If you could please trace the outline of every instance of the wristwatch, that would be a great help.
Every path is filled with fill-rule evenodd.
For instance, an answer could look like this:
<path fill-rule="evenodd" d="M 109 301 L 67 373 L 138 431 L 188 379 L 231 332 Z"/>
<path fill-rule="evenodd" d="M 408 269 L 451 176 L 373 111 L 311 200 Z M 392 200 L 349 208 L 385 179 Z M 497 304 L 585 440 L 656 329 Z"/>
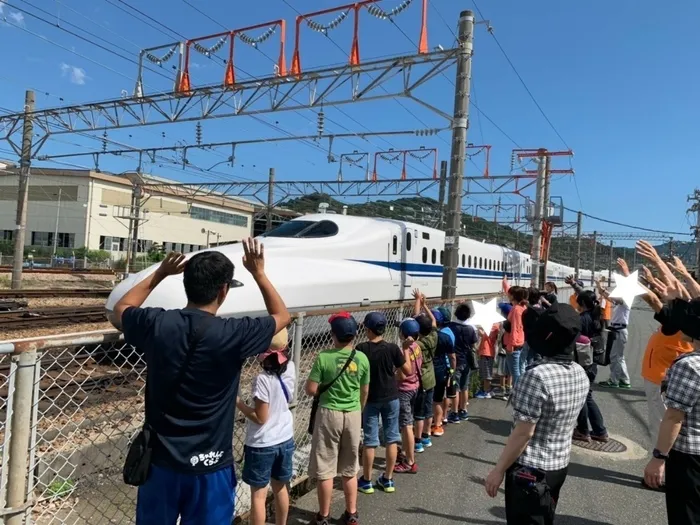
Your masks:
<path fill-rule="evenodd" d="M 654 458 L 659 459 L 663 461 L 665 461 L 668 459 L 668 455 L 666 455 L 662 454 L 659 450 L 655 448 L 652 453 Z"/>

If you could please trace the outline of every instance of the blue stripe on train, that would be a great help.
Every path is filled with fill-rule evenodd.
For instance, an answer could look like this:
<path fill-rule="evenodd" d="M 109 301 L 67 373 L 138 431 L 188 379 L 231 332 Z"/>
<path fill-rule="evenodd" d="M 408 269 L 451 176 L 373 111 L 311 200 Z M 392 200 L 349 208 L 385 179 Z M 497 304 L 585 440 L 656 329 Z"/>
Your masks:
<path fill-rule="evenodd" d="M 387 268 L 396 271 L 406 271 L 411 277 L 438 277 L 443 274 L 443 265 L 436 265 L 416 263 L 407 263 L 384 261 L 360 260 L 351 260 L 354 262 L 358 262 Z M 504 273 L 500 271 L 470 268 L 457 268 L 458 278 L 502 279 Z M 563 281 L 564 277 L 552 276 L 548 276 L 547 280 L 552 281 Z M 525 273 L 521 273 L 520 278 L 530 278 L 531 274 Z M 515 275 L 511 272 L 505 272 L 510 279 Z"/>

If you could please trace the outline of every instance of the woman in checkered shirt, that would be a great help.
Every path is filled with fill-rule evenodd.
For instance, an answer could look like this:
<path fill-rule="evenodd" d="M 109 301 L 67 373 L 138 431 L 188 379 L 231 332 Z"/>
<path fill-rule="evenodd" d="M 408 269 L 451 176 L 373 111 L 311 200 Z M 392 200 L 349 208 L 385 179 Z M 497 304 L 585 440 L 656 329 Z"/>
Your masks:
<path fill-rule="evenodd" d="M 659 291 L 663 299 L 672 299 L 654 316 L 667 331 L 682 332 L 685 339 L 693 345 L 693 351 L 685 354 L 675 360 L 662 383 L 661 391 L 665 398 L 666 410 L 662 421 L 653 455 L 645 470 L 645 483 L 653 488 L 662 486 L 665 472 L 666 498 L 668 521 L 669 525 L 700 525 L 700 297 L 689 301 L 677 298 L 681 287 L 674 283 L 669 286 L 665 286 Z"/>
<path fill-rule="evenodd" d="M 505 498 L 507 523 L 511 525 L 534 524 L 549 525 L 553 523 L 559 494 L 567 475 L 574 426 L 588 394 L 590 383 L 583 368 L 573 360 L 576 340 L 581 330 L 581 322 L 578 314 L 570 305 L 556 304 L 540 315 L 529 334 L 528 345 L 537 349 L 542 358 L 526 370 L 515 387 L 512 398 L 515 424 L 507 443 L 496 466 L 486 480 L 485 485 L 488 496 L 495 497 L 505 477 Z"/>

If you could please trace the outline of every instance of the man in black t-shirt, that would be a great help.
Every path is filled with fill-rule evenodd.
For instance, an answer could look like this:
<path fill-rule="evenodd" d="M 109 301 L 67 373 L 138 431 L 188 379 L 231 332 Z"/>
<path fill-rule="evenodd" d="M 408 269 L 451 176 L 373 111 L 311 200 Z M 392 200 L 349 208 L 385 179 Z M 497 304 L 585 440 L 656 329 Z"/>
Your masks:
<path fill-rule="evenodd" d="M 363 413 L 364 446 L 363 451 L 363 475 L 358 482 L 358 490 L 366 494 L 371 494 L 375 491 L 372 482 L 372 471 L 375 455 L 375 450 L 379 445 L 379 421 L 381 416 L 386 452 L 386 470 L 377 480 L 377 486 L 386 492 L 391 493 L 395 491 L 393 476 L 397 455 L 398 443 L 402 442 L 399 426 L 399 415 L 400 407 L 398 395 L 398 387 L 395 374 L 399 368 L 408 376 L 411 372 L 411 363 L 405 359 L 404 352 L 395 344 L 385 341 L 382 336 L 387 326 L 386 316 L 379 312 L 371 312 L 365 317 L 364 324 L 368 340 L 355 348 L 367 356 L 370 367 L 370 380 L 368 400 Z"/>
<path fill-rule="evenodd" d="M 290 316 L 283 301 L 265 274 L 262 245 L 249 238 L 244 244 L 243 266 L 251 273 L 263 296 L 270 316 L 261 318 L 222 319 L 215 316 L 231 289 L 242 285 L 233 279 L 234 265 L 225 255 L 216 251 L 207 251 L 195 255 L 188 261 L 179 253 L 170 253 L 156 271 L 136 285 L 116 303 L 111 321 L 123 330 L 127 342 L 143 352 L 147 366 L 145 407 L 146 419 L 154 431 L 153 452 L 148 479 L 138 490 L 136 525 L 175 525 L 179 517 L 183 523 L 231 523 L 234 514 L 235 476 L 232 451 L 233 425 L 240 372 L 245 359 L 267 350 L 274 335 L 290 323 Z M 183 281 L 188 303 L 184 309 L 140 308 L 151 292 L 166 278 L 184 272 Z"/>

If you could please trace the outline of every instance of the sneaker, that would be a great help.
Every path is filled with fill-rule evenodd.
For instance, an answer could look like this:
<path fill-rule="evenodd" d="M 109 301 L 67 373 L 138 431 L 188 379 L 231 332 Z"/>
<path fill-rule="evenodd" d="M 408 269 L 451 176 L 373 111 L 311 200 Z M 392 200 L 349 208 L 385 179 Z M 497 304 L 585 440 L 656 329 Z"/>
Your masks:
<path fill-rule="evenodd" d="M 425 449 L 423 444 L 422 441 L 420 442 L 416 442 L 415 445 L 414 449 L 416 453 L 423 453 Z"/>
<path fill-rule="evenodd" d="M 618 388 L 625 389 L 631 389 L 631 384 L 626 382 L 622 382 L 622 381 L 617 384 Z"/>
<path fill-rule="evenodd" d="M 610 388 L 618 388 L 618 383 L 610 380 L 606 380 L 608 381 L 602 381 L 598 383 L 598 385 L 603 387 Z"/>
<path fill-rule="evenodd" d="M 430 436 L 424 434 L 422 437 L 421 442 L 424 448 L 428 448 L 432 446 L 432 441 Z"/>
<path fill-rule="evenodd" d="M 384 492 L 389 493 L 395 493 L 395 485 L 393 479 L 388 479 L 383 474 L 377 479 L 377 484 Z"/>
<path fill-rule="evenodd" d="M 358 490 L 364 494 L 373 494 L 374 492 L 372 481 L 365 479 L 363 476 L 358 479 Z"/>
<path fill-rule="evenodd" d="M 467 421 L 469 418 L 468 412 L 465 410 L 460 410 L 458 416 L 461 421 Z"/>
<path fill-rule="evenodd" d="M 431 430 L 433 436 L 439 437 L 443 436 L 445 432 L 442 426 L 433 426 Z"/>
<path fill-rule="evenodd" d="M 603 443 L 607 443 L 610 439 L 607 433 L 598 436 L 593 434 L 590 436 L 593 441 L 595 441 Z"/>
<path fill-rule="evenodd" d="M 591 441 L 591 436 L 588 434 L 581 432 L 577 429 L 574 429 L 572 439 L 576 441 L 580 441 L 588 443 L 592 442 Z"/>
<path fill-rule="evenodd" d="M 483 391 L 476 395 L 476 397 L 479 399 L 492 399 L 493 395 L 492 392 L 483 392 Z"/>
<path fill-rule="evenodd" d="M 315 520 L 316 525 L 330 525 L 330 516 L 323 516 L 319 513 L 317 513 Z"/>
<path fill-rule="evenodd" d="M 418 468 L 416 463 L 409 465 L 406 461 L 401 463 L 397 463 L 394 470 L 395 473 L 407 473 L 414 474 L 418 472 Z"/>
<path fill-rule="evenodd" d="M 460 421 L 459 415 L 455 412 L 451 412 L 448 417 L 449 424 L 450 423 L 455 424 L 459 424 L 461 420 Z"/>
<path fill-rule="evenodd" d="M 344 525 L 359 525 L 359 516 L 357 512 L 350 514 L 349 512 L 345 511 L 341 517 L 341 520 Z"/>
<path fill-rule="evenodd" d="M 442 423 L 444 425 L 448 424 L 449 420 L 448 422 L 448 417 L 446 414 L 443 418 Z"/>

